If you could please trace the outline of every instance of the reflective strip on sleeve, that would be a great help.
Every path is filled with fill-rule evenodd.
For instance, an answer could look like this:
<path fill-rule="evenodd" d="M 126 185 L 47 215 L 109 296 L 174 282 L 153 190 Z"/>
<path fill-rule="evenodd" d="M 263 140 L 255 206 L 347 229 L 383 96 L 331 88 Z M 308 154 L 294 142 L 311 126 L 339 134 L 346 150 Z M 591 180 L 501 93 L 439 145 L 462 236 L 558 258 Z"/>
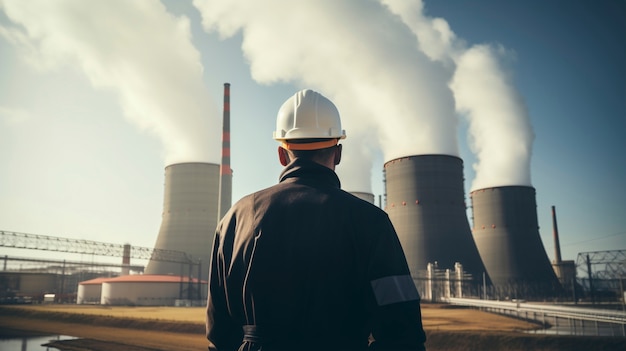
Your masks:
<path fill-rule="evenodd" d="M 420 298 L 413 281 L 410 275 L 402 275 L 400 276 L 390 276 L 381 278 L 371 281 L 371 285 L 379 307 L 382 306 L 406 301 L 419 300 Z"/>

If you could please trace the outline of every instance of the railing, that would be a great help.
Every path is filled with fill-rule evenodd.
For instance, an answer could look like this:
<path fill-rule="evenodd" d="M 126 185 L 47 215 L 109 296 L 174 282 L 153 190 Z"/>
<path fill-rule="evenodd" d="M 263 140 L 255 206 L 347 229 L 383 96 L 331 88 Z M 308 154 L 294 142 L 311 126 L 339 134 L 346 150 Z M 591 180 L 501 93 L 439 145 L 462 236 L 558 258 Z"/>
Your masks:
<path fill-rule="evenodd" d="M 542 304 L 532 304 L 521 301 L 498 301 L 456 298 L 449 298 L 445 301 L 452 304 L 474 307 L 493 312 L 512 316 L 523 319 L 539 322 L 545 327 L 552 327 L 543 331 L 547 333 L 550 332 L 558 334 L 591 335 L 626 336 L 626 312 L 622 311 L 591 308 L 572 307 Z M 590 321 L 593 325 L 589 326 Z"/>

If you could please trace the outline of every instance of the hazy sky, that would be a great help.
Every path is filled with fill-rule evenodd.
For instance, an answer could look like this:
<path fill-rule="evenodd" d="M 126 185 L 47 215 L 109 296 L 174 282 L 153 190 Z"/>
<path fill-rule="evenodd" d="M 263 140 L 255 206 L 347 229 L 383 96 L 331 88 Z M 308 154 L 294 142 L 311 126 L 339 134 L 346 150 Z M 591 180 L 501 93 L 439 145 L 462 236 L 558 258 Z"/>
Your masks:
<path fill-rule="evenodd" d="M 626 1 L 547 0 L 506 3 L 494 0 L 450 1 L 359 0 L 263 1 L 72 1 L 0 0 L 0 230 L 148 246 L 153 246 L 160 226 L 165 165 L 189 161 L 218 162 L 219 156 L 223 82 L 231 83 L 231 146 L 234 200 L 276 182 L 281 168 L 276 157 L 276 144 L 271 138 L 277 110 L 284 100 L 303 87 L 316 89 L 337 103 L 347 132 L 344 159 L 338 170 L 344 189 L 383 194 L 382 163 L 397 157 L 418 154 L 449 154 L 464 159 L 467 200 L 471 189 L 505 185 L 531 185 L 536 188 L 541 237 L 550 259 L 554 258 L 550 207 L 556 205 L 563 258 L 575 260 L 578 252 L 626 249 L 626 25 Z M 16 250 L 0 248 L 0 254 L 16 255 Z"/>

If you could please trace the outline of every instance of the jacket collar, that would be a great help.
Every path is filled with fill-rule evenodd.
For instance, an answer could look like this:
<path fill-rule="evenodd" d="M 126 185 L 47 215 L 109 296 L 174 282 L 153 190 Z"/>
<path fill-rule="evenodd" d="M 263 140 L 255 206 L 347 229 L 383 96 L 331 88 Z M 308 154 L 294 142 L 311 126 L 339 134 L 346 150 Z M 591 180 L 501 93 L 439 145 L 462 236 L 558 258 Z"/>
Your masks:
<path fill-rule="evenodd" d="M 302 159 L 296 159 L 289 163 L 281 173 L 279 180 L 281 182 L 292 179 L 294 180 L 299 179 L 309 179 L 323 183 L 328 186 L 339 188 L 341 186 L 339 178 L 334 171 L 313 161 Z"/>

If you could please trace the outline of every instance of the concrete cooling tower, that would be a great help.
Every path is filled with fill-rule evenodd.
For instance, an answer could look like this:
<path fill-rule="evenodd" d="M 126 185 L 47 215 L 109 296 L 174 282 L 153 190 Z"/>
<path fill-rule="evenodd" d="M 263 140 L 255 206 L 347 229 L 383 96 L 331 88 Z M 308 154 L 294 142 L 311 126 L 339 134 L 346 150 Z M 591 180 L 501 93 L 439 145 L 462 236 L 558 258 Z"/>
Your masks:
<path fill-rule="evenodd" d="M 426 270 L 428 263 L 437 263 L 439 269 L 454 269 L 457 262 L 463 265 L 465 271 L 481 279 L 485 270 L 472 237 L 466 211 L 463 183 L 463 163 L 460 158 L 446 155 L 420 155 L 394 159 L 384 164 L 386 195 L 386 210 L 397 232 L 406 255 L 413 277 L 419 276 L 418 272 Z"/>
<path fill-rule="evenodd" d="M 517 289 L 526 286 L 534 291 L 552 289 L 558 288 L 558 282 L 546 253 L 539 234 L 535 194 L 535 188 L 526 186 L 504 186 L 477 190 L 470 193 L 473 211 L 473 233 L 475 241 L 488 273 L 495 287 L 513 287 Z"/>
<path fill-rule="evenodd" d="M 219 193 L 220 165 L 207 163 L 180 163 L 165 167 L 165 183 L 164 200 L 161 226 L 155 245 L 156 249 L 180 251 L 185 252 L 195 260 L 201 260 L 201 279 L 206 280 L 208 276 L 208 268 L 215 229 L 217 225 Z M 150 260 L 145 270 L 146 274 L 175 275 L 188 274 L 188 265 L 181 273 L 181 264 L 155 260 Z M 197 268 L 192 271 L 197 273 Z"/>

